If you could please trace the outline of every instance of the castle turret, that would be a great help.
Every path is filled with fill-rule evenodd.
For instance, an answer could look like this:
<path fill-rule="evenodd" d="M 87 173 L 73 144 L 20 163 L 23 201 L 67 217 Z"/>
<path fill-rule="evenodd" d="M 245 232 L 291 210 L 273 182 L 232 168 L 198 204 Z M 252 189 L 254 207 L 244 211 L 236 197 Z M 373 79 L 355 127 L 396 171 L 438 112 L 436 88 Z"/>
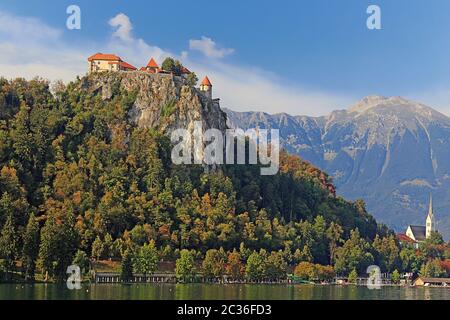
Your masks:
<path fill-rule="evenodd" d="M 426 237 L 427 239 L 431 236 L 432 230 L 433 232 L 435 227 L 434 224 L 434 217 L 432 200 L 432 196 L 430 193 L 430 197 L 429 208 L 428 213 L 426 221 Z"/>
<path fill-rule="evenodd" d="M 152 57 L 145 68 L 145 70 L 149 71 L 151 73 L 158 73 L 159 71 L 159 67 L 155 60 Z"/>
<path fill-rule="evenodd" d="M 200 91 L 204 92 L 204 93 L 208 98 L 212 99 L 212 85 L 208 77 L 206 75 L 199 87 Z"/>

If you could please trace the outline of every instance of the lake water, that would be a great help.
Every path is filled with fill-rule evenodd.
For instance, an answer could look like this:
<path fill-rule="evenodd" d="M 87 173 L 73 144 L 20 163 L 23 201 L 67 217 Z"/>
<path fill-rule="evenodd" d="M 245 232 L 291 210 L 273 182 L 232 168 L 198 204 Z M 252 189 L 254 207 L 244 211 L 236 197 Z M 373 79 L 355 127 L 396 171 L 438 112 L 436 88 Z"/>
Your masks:
<path fill-rule="evenodd" d="M 220 299 L 241 300 L 266 300 L 270 299 L 295 300 L 368 300 L 376 299 L 391 300 L 450 300 L 450 288 L 444 288 L 384 287 L 379 290 L 372 290 L 362 286 L 339 286 L 335 285 L 327 286 L 299 285 L 274 285 L 230 284 L 225 285 L 207 284 L 135 284 L 131 285 L 115 284 L 96 284 L 90 285 L 84 284 L 80 290 L 69 290 L 65 285 L 47 284 L 35 284 L 31 285 L 13 284 L 0 284 L 0 300 L 11 299 L 36 299 L 40 300 L 47 299 L 63 300 L 67 299 L 90 300 L 104 299 L 121 300 L 150 300 L 199 299 L 216 300 Z"/>

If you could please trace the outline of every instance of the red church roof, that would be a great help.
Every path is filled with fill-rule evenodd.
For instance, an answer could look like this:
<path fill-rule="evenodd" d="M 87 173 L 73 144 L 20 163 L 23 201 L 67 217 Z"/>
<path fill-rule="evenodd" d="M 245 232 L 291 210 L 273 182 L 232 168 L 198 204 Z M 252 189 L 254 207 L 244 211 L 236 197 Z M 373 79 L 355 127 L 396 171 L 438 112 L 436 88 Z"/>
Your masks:
<path fill-rule="evenodd" d="M 97 53 L 88 58 L 88 61 L 98 60 L 115 61 L 119 61 L 123 60 L 118 56 L 113 54 L 109 54 Z"/>
<path fill-rule="evenodd" d="M 158 64 L 157 64 L 153 58 L 151 58 L 147 65 L 147 67 L 154 68 L 159 68 Z"/>
<path fill-rule="evenodd" d="M 202 85 L 209 86 L 213 86 L 212 85 L 208 77 L 206 75 L 201 84 Z"/>
<path fill-rule="evenodd" d="M 412 239 L 405 234 L 400 233 L 396 235 L 397 239 L 401 242 L 406 242 L 415 243 L 416 241 Z"/>

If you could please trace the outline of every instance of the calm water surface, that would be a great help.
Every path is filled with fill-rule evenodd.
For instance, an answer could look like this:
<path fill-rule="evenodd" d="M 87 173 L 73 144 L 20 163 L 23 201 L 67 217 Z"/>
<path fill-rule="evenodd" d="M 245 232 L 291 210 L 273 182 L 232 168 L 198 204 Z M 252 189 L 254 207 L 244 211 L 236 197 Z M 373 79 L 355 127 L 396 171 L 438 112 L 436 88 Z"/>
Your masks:
<path fill-rule="evenodd" d="M 69 290 L 66 286 L 51 284 L 22 285 L 16 284 L 0 284 L 0 300 L 9 299 L 55 299 L 60 300 L 69 299 L 92 300 L 101 299 L 124 300 L 150 300 L 199 299 L 234 299 L 238 300 L 255 299 L 319 300 L 339 300 L 343 299 L 358 300 L 385 299 L 430 300 L 450 300 L 450 289 L 441 288 L 384 287 L 380 290 L 373 290 L 360 286 L 323 286 L 301 285 L 257 285 L 231 284 L 225 285 L 203 284 L 135 284 L 131 285 L 115 284 L 107 284 L 83 285 L 82 290 Z"/>

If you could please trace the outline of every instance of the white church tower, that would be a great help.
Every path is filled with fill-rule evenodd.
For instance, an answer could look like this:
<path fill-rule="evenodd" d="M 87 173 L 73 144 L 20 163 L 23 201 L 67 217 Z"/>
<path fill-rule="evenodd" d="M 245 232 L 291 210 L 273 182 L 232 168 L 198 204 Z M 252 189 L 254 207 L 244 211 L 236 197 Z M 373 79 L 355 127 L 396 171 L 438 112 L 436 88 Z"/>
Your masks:
<path fill-rule="evenodd" d="M 432 201 L 432 196 L 430 193 L 430 197 L 429 208 L 428 213 L 426 221 L 426 238 L 428 239 L 431 235 L 432 231 L 434 231 L 435 225 L 434 221 L 434 217 Z"/>

